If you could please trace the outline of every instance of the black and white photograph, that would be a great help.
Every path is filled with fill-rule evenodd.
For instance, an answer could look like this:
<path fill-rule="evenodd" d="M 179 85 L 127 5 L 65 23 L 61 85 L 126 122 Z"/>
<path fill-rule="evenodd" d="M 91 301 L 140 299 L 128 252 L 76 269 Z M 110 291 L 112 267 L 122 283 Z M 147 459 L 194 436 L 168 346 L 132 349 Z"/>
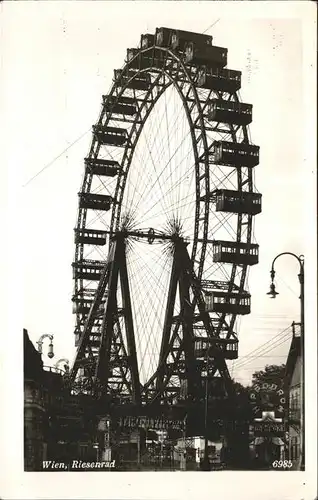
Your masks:
<path fill-rule="evenodd" d="M 0 498 L 107 498 L 212 498 L 213 483 L 222 499 L 234 476 L 248 492 L 242 498 L 254 498 L 261 482 L 268 482 L 256 497 L 268 500 L 313 500 L 316 470 L 317 416 L 316 360 L 317 356 L 316 293 L 316 110 L 315 10 L 311 2 L 212 2 L 150 1 L 93 1 L 2 2 L 1 7 L 1 64 L 3 124 L 5 237 L 4 277 L 7 289 L 1 389 L 7 401 L 1 438 L 7 457 L 2 468 L 4 489 Z M 21 481 L 9 482 L 8 471 L 14 464 Z M 107 485 L 107 490 L 90 490 L 87 483 Z"/>

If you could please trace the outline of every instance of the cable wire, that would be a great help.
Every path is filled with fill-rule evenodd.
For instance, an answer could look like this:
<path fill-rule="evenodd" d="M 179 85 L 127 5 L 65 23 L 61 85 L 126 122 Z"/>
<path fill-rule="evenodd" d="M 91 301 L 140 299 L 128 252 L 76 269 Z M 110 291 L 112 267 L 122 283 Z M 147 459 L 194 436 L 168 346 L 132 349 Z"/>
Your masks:
<path fill-rule="evenodd" d="M 87 133 L 91 131 L 91 127 L 83 133 L 57 156 L 47 164 L 32 177 L 21 187 L 25 187 L 29 184 L 35 179 L 45 170 L 51 166 L 56 161 L 74 145 L 86 135 Z"/>
<path fill-rule="evenodd" d="M 291 325 L 289 327 L 280 332 L 270 340 L 266 342 L 246 355 L 242 357 L 240 361 L 235 365 L 235 371 L 238 367 L 239 369 L 256 360 L 255 359 L 263 357 L 263 355 L 278 347 L 290 339 L 290 331 Z"/>

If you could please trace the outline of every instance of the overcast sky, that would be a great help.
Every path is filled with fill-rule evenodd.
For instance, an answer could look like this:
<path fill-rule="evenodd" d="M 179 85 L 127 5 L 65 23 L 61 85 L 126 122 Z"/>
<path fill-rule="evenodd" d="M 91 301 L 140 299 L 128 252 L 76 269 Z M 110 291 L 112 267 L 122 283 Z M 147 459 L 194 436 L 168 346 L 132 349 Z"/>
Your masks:
<path fill-rule="evenodd" d="M 73 229 L 76 223 L 78 198 L 83 172 L 83 159 L 87 154 L 91 139 L 90 127 L 98 119 L 101 97 L 110 87 L 114 68 L 122 67 L 127 48 L 137 46 L 143 32 L 153 33 L 159 25 L 213 34 L 214 44 L 228 48 L 228 67 L 243 71 L 241 99 L 253 105 L 252 141 L 260 147 L 260 165 L 255 168 L 257 189 L 263 194 L 263 212 L 254 218 L 256 240 L 260 247 L 260 263 L 250 269 L 249 287 L 252 295 L 252 313 L 241 319 L 239 331 L 239 360 L 229 366 L 236 380 L 247 383 L 253 371 L 271 362 L 284 363 L 289 346 L 288 341 L 262 357 L 246 358 L 249 353 L 288 327 L 293 320 L 299 321 L 299 304 L 298 263 L 288 256 L 277 261 L 277 288 L 280 294 L 275 301 L 268 298 L 270 264 L 275 254 L 285 251 L 308 254 L 308 200 L 313 196 L 308 167 L 303 160 L 306 153 L 304 149 L 304 89 L 301 22 L 299 18 L 260 18 L 250 15 L 230 17 L 208 3 L 200 3 L 200 11 L 192 2 L 182 3 L 182 15 L 176 15 L 179 10 L 173 2 L 168 4 L 128 2 L 92 2 L 88 8 L 85 2 L 21 3 L 18 10 L 7 4 L 4 12 L 6 21 L 2 26 L 4 81 L 4 101 L 7 130 L 6 143 L 8 154 L 10 188 L 16 183 L 16 171 L 21 172 L 21 185 L 25 184 L 46 165 L 53 163 L 23 188 L 20 209 L 11 219 L 11 231 L 19 232 L 19 265 L 23 274 L 23 294 L 19 285 L 19 297 L 23 304 L 23 323 L 34 342 L 44 333 L 53 333 L 56 356 L 50 363 L 56 362 L 60 357 L 74 358 L 74 319 L 71 300 L 73 286 L 71 264 L 74 257 Z M 11 188 L 11 202 L 15 198 Z"/>

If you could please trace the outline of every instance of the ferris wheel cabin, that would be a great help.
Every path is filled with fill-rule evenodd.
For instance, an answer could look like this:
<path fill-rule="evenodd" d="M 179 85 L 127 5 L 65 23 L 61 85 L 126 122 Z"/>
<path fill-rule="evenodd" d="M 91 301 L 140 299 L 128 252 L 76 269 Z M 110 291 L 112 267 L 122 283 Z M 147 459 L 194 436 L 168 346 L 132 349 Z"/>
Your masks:
<path fill-rule="evenodd" d="M 172 32 L 171 39 L 171 47 L 175 50 L 177 49 L 181 51 L 184 51 L 188 42 L 192 42 L 198 45 L 208 46 L 212 46 L 213 37 L 210 35 L 200 34 L 181 30 L 177 30 Z"/>
<path fill-rule="evenodd" d="M 167 48 L 170 47 L 181 52 L 185 52 L 185 62 L 189 64 L 197 65 L 206 65 L 223 68 L 227 63 L 227 49 L 215 46 L 212 45 L 213 37 L 209 35 L 180 30 L 174 30 L 162 27 L 161 28 L 157 28 L 155 37 L 156 45 Z"/>
<path fill-rule="evenodd" d="M 233 213 L 237 213 L 255 215 L 261 212 L 261 203 L 262 195 L 259 193 L 238 191 L 230 190 L 221 189 L 213 191 L 210 195 L 210 199 L 216 204 L 216 211 L 219 212 L 219 211 Z"/>
<path fill-rule="evenodd" d="M 238 359 L 238 339 L 213 339 L 205 337 L 196 337 L 194 345 L 195 345 L 194 353 L 196 359 L 206 359 L 212 346 L 216 346 L 224 355 L 225 359 Z"/>
<path fill-rule="evenodd" d="M 222 99 L 212 99 L 210 102 L 207 115 L 209 120 L 220 122 L 233 124 L 238 125 L 249 125 L 252 121 L 252 111 L 253 105 L 244 103 L 237 101 L 229 101 Z"/>
<path fill-rule="evenodd" d="M 156 33 L 155 37 L 156 45 L 164 47 L 170 47 L 175 50 L 177 49 L 183 51 L 185 48 L 186 43 L 192 42 L 198 45 L 203 46 L 207 45 L 211 46 L 213 38 L 211 35 L 208 35 L 181 30 L 176 30 L 164 27 L 156 28 Z"/>
<path fill-rule="evenodd" d="M 221 165 L 254 167 L 259 164 L 259 146 L 243 143 L 236 143 L 225 141 L 213 141 L 210 155 L 213 163 Z"/>
<path fill-rule="evenodd" d="M 93 125 L 93 132 L 96 137 L 101 144 L 104 145 L 120 146 L 124 146 L 127 140 L 127 130 L 122 128 L 116 127 L 105 127 L 101 125 Z"/>
<path fill-rule="evenodd" d="M 84 260 L 76 262 L 72 263 L 73 271 L 73 275 L 74 279 L 83 279 L 93 281 L 99 281 L 101 277 L 103 269 L 105 264 L 101 261 L 91 260 Z"/>
<path fill-rule="evenodd" d="M 106 211 L 110 210 L 110 207 L 113 200 L 112 196 L 107 195 L 103 195 L 91 193 L 79 193 L 80 202 L 79 204 L 80 208 L 92 209 L 97 210 Z"/>
<path fill-rule="evenodd" d="M 233 242 L 229 241 L 215 240 L 213 243 L 213 262 L 231 263 L 235 263 L 241 265 L 254 265 L 258 263 L 259 259 L 259 244 L 252 244 Z"/>
<path fill-rule="evenodd" d="M 141 36 L 141 40 L 140 45 L 141 43 L 141 48 L 144 49 L 148 48 L 154 45 L 155 41 L 155 35 L 151 34 L 142 34 Z"/>
<path fill-rule="evenodd" d="M 122 87 L 124 87 L 135 90 L 148 90 L 151 86 L 151 78 L 149 73 L 136 74 L 133 70 L 124 72 L 125 71 L 121 69 L 117 69 L 119 70 L 114 70 L 114 80 L 120 83 Z"/>
<path fill-rule="evenodd" d="M 237 91 L 241 88 L 241 72 L 236 70 L 222 69 L 215 67 L 207 67 L 201 70 L 198 76 L 197 85 L 200 88 L 211 90 L 228 92 L 229 93 L 233 93 Z"/>
<path fill-rule="evenodd" d="M 90 245 L 103 246 L 106 244 L 106 235 L 105 231 L 93 229 L 82 229 L 76 228 L 74 229 L 75 235 L 75 243 L 81 243 Z"/>
<path fill-rule="evenodd" d="M 137 112 L 136 101 L 134 98 L 122 96 L 118 97 L 113 96 L 109 95 L 102 96 L 103 100 L 104 107 L 106 111 L 117 114 L 130 116 L 134 116 Z"/>
<path fill-rule="evenodd" d="M 119 174 L 120 169 L 120 165 L 117 161 L 111 160 L 107 160 L 95 158 L 85 158 L 85 164 L 87 169 L 91 174 L 101 176 L 113 177 Z"/>
<path fill-rule="evenodd" d="M 209 312 L 214 312 L 228 314 L 238 314 L 243 315 L 250 314 L 250 302 L 251 296 L 247 292 L 239 293 L 231 293 L 224 291 L 215 291 L 206 293 L 205 299 L 206 303 L 206 310 Z"/>
<path fill-rule="evenodd" d="M 227 54 L 228 50 L 225 48 L 214 46 L 210 46 L 206 45 L 201 47 L 191 42 L 186 44 L 185 51 L 185 63 L 189 64 L 198 65 L 204 65 L 216 67 L 223 68 L 227 65 Z"/>

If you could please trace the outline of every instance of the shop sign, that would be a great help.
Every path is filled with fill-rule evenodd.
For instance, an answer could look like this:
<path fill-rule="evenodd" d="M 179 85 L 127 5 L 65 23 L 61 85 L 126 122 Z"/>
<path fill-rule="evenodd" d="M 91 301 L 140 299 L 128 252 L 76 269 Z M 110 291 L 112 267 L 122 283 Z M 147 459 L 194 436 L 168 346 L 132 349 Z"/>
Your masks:
<path fill-rule="evenodd" d="M 260 422 L 258 423 L 253 425 L 253 430 L 255 438 L 256 437 L 265 437 L 284 436 L 285 432 L 285 427 L 283 423 L 275 422 Z"/>
<path fill-rule="evenodd" d="M 273 383 L 263 383 L 261 384 L 256 384 L 251 388 L 249 396 L 252 406 L 254 415 L 260 414 L 264 411 L 268 411 L 271 410 L 275 412 L 275 414 L 283 414 L 285 410 L 286 400 L 285 393 L 283 389 L 277 384 Z"/>
<path fill-rule="evenodd" d="M 183 430 L 184 428 L 184 420 L 176 420 L 161 418 L 155 418 L 140 416 L 125 416 L 119 418 L 119 423 L 118 421 L 120 427 L 137 428 L 142 428 L 154 430 L 170 430 L 168 429 Z"/>

